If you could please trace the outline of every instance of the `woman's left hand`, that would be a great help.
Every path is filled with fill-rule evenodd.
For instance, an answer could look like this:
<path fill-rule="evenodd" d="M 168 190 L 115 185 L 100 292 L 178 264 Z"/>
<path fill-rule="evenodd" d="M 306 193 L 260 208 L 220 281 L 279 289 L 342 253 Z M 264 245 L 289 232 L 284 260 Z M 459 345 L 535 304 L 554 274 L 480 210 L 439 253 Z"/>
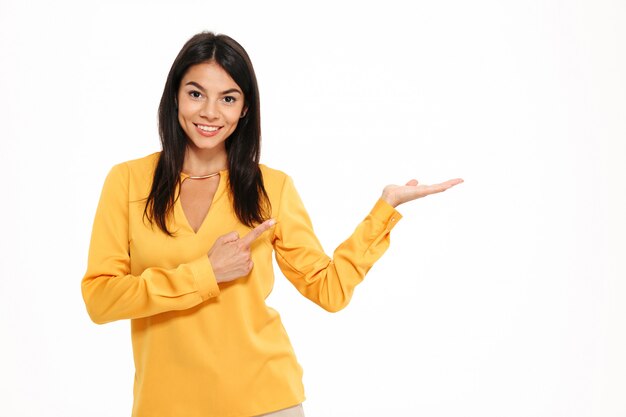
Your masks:
<path fill-rule="evenodd" d="M 442 192 L 454 186 L 463 182 L 463 179 L 459 178 L 432 185 L 418 185 L 418 181 L 414 179 L 410 180 L 404 186 L 394 185 L 387 185 L 384 189 L 381 198 L 394 207 L 406 202 L 414 200 L 432 194 Z"/>

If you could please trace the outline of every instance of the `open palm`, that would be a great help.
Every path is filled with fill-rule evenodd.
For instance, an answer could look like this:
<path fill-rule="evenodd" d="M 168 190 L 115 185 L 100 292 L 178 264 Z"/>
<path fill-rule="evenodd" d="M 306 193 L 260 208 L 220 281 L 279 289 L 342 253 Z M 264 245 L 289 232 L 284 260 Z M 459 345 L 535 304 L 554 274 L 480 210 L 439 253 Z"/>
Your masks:
<path fill-rule="evenodd" d="M 460 178 L 456 178 L 438 184 L 428 185 L 418 184 L 417 180 L 413 179 L 409 181 L 404 185 L 387 185 L 384 189 L 381 198 L 394 207 L 406 202 L 414 200 L 432 194 L 442 192 L 464 181 Z"/>

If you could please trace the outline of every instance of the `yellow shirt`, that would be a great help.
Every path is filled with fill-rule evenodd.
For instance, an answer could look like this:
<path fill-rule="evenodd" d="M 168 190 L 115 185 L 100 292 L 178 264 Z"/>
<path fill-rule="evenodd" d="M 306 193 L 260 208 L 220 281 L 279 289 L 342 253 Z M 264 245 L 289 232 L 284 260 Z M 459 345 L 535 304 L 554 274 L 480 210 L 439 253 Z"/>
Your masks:
<path fill-rule="evenodd" d="M 154 171 L 160 152 L 113 166 L 105 180 L 94 220 L 86 272 L 82 281 L 82 293 L 90 318 L 98 324 L 130 318 L 135 369 L 133 417 L 248 417 L 292 406 L 304 400 L 301 369 L 277 312 L 264 303 L 274 286 L 272 252 L 282 272 L 303 295 L 329 311 L 337 311 L 347 305 L 355 287 L 389 246 L 389 232 L 402 217 L 392 206 L 380 199 L 350 237 L 337 248 L 332 259 L 325 254 L 314 232 L 308 215 L 290 177 L 282 172 L 260 164 L 265 187 L 272 205 L 272 216 L 278 223 L 253 243 L 250 251 L 255 266 L 248 275 L 228 283 L 217 285 L 207 254 L 217 237 L 232 231 L 244 236 L 251 229 L 238 222 L 229 199 L 227 170 L 220 171 L 220 181 L 209 211 L 197 234 L 188 224 L 179 199 L 176 203 L 169 229 L 178 235 L 172 238 L 142 219 L 145 202 L 150 190 Z"/>

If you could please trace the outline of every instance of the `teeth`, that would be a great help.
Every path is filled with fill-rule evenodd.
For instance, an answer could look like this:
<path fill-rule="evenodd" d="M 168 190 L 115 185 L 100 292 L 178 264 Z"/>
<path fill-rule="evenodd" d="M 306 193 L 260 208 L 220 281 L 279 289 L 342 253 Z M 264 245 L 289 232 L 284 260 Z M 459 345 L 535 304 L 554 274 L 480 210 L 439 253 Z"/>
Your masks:
<path fill-rule="evenodd" d="M 211 126 L 197 125 L 197 127 L 204 131 L 209 132 L 213 132 L 218 130 L 218 127 Z"/>

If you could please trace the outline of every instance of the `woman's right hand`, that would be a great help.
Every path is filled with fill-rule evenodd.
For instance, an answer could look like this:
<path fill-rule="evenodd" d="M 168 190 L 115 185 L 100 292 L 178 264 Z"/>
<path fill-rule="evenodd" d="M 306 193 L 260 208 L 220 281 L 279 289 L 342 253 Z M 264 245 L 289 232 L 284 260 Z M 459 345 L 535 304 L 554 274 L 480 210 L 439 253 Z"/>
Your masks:
<path fill-rule="evenodd" d="M 250 248 L 253 242 L 276 223 L 274 219 L 269 219 L 259 225 L 241 239 L 236 231 L 218 237 L 208 253 L 209 260 L 217 282 L 219 283 L 228 282 L 247 275 L 251 271 L 253 264 L 251 257 Z"/>

